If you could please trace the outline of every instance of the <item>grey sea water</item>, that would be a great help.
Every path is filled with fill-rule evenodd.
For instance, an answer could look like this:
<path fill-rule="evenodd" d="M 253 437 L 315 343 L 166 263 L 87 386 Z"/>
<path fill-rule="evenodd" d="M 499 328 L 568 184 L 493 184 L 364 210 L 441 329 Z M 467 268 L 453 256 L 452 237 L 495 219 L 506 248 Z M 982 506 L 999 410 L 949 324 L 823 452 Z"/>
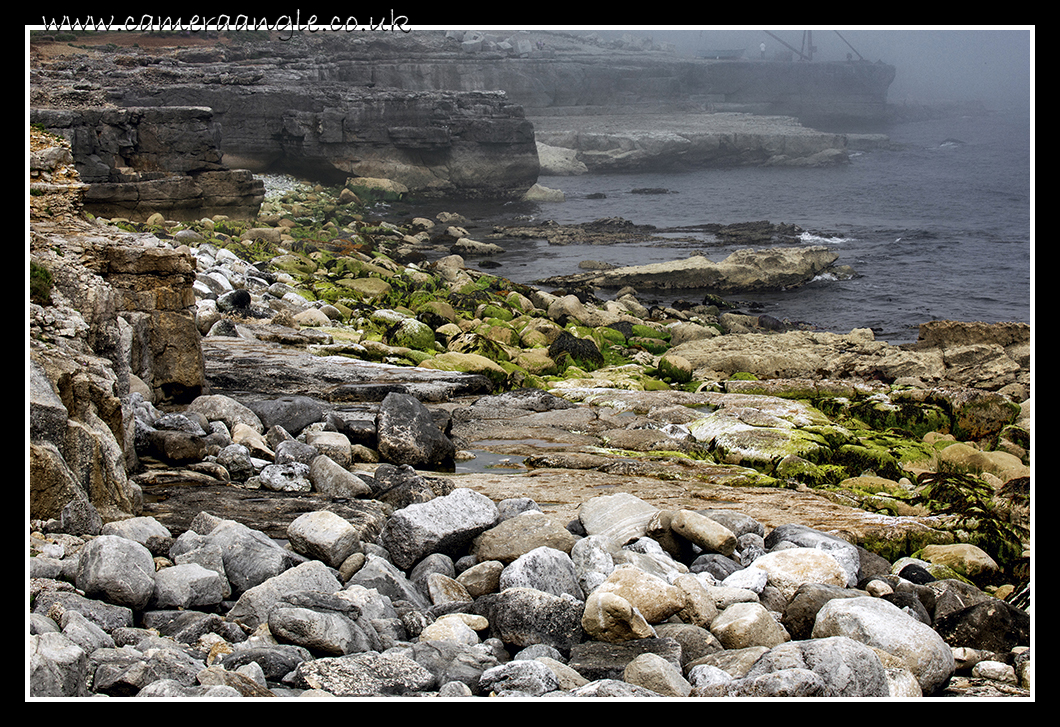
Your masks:
<path fill-rule="evenodd" d="M 852 280 L 819 279 L 793 291 L 733 298 L 753 312 L 809 323 L 821 329 L 844 333 L 854 328 L 872 327 L 878 340 L 900 343 L 916 340 L 918 324 L 934 319 L 1031 322 L 1033 257 L 1031 128 L 1028 114 L 995 113 L 895 125 L 887 131 L 896 149 L 853 153 L 849 165 L 829 168 L 740 168 L 677 173 L 540 178 L 540 184 L 564 191 L 566 202 L 457 208 L 483 227 L 520 216 L 573 224 L 614 216 L 662 228 L 764 220 L 794 224 L 806 230 L 803 243 L 828 245 L 840 255 L 837 263 L 852 266 L 860 275 Z M 717 261 L 736 249 L 717 245 L 713 237 L 702 233 L 699 238 L 660 245 L 627 243 L 604 246 L 552 246 L 543 241 L 503 241 L 506 253 L 493 259 L 500 267 L 490 271 L 520 283 L 579 272 L 577 262 L 591 258 L 623 266 L 681 258 L 698 251 Z M 701 290 L 665 294 L 657 300 L 695 299 Z M 648 187 L 669 189 L 666 195 L 632 194 L 631 190 Z"/>

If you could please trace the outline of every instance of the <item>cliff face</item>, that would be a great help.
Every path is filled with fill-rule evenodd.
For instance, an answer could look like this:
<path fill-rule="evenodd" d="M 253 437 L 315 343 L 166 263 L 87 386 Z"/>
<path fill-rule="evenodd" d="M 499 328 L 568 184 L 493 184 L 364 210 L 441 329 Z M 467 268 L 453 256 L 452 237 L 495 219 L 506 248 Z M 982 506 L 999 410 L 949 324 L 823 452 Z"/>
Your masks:
<path fill-rule="evenodd" d="M 257 172 L 280 170 L 334 183 L 342 183 L 349 177 L 384 177 L 400 183 L 421 195 L 466 198 L 507 198 L 522 195 L 537 179 L 539 167 L 532 123 L 500 92 L 414 92 L 352 88 L 341 84 L 227 85 L 191 84 L 113 89 L 109 99 L 122 106 L 165 106 L 178 102 L 211 107 L 222 130 L 225 163 Z"/>
<path fill-rule="evenodd" d="M 716 111 L 739 111 L 833 123 L 878 121 L 886 114 L 886 96 L 895 68 L 882 64 L 687 59 L 656 47 L 616 47 L 562 33 L 480 33 L 417 31 L 407 34 L 304 33 L 291 39 L 156 51 L 130 47 L 39 64 L 31 69 L 31 105 L 53 125 L 64 123 L 80 170 L 92 187 L 85 202 L 101 213 L 133 215 L 166 197 L 179 199 L 170 208 L 211 208 L 206 196 L 237 209 L 256 194 L 249 179 L 228 175 L 226 191 L 215 191 L 222 169 L 289 172 L 335 184 L 350 176 L 391 178 L 422 196 L 513 199 L 534 184 L 540 169 L 533 121 L 580 116 L 684 114 L 712 127 L 676 140 L 680 148 L 663 157 L 697 164 L 770 163 L 782 157 L 806 157 L 843 147 L 825 138 L 811 151 L 804 132 L 754 140 L 753 150 L 716 135 Z M 171 149 L 186 143 L 168 124 L 160 134 L 146 131 L 147 108 L 159 119 L 169 114 L 184 115 L 187 131 L 195 131 L 204 151 L 192 171 L 185 152 L 165 156 L 143 148 L 151 140 Z M 610 153 L 627 142 L 615 141 L 593 168 L 620 172 L 638 160 Z M 181 167 L 181 184 L 155 176 L 158 164 L 168 172 Z M 51 114 L 78 107 L 82 126 Z M 86 110 L 118 106 L 128 115 L 115 123 L 116 109 L 94 116 Z M 565 133 L 585 126 L 575 119 Z"/>
<path fill-rule="evenodd" d="M 31 108 L 31 122 L 67 139 L 80 179 L 86 186 L 83 202 L 87 211 L 106 217 L 121 217 L 142 221 L 157 211 L 172 219 L 193 219 L 220 214 L 235 218 L 248 218 L 256 214 L 264 197 L 264 185 L 247 170 L 231 170 L 221 162 L 220 131 L 209 108 L 113 108 L 92 107 L 80 109 Z"/>
<path fill-rule="evenodd" d="M 49 283 L 33 289 L 29 320 L 30 505 L 32 518 L 60 518 L 75 532 L 91 532 L 93 518 L 110 520 L 138 513 L 142 504 L 139 489 L 125 474 L 136 462 L 130 392 L 137 391 L 158 404 L 182 404 L 204 391 L 206 383 L 200 338 L 193 319 L 195 263 L 189 252 L 170 248 L 151 235 L 135 235 L 84 221 L 80 202 L 85 188 L 72 168 L 72 158 L 65 140 L 31 129 L 31 227 L 29 245 L 32 279 Z"/>
<path fill-rule="evenodd" d="M 336 71 L 351 82 L 368 82 L 410 90 L 496 88 L 505 90 L 512 102 L 522 105 L 528 117 L 608 109 L 622 113 L 638 110 L 649 112 L 671 109 L 747 110 L 772 115 L 795 116 L 805 123 L 875 122 L 885 119 L 887 90 L 895 75 L 894 66 L 864 62 L 854 63 L 743 62 L 690 59 L 679 60 L 654 57 L 613 59 L 590 56 L 566 59 L 437 57 L 423 62 L 393 61 L 345 61 Z"/>
<path fill-rule="evenodd" d="M 151 108 L 157 118 L 194 108 L 211 116 L 187 120 L 206 140 L 214 135 L 216 158 L 199 159 L 219 169 L 289 172 L 328 183 L 343 183 L 350 176 L 387 177 L 424 196 L 507 199 L 521 195 L 536 182 L 539 166 L 532 125 L 520 108 L 499 90 L 412 90 L 361 83 L 337 71 L 326 50 L 309 43 L 271 41 L 246 47 L 153 51 L 132 48 L 43 63 L 31 71 L 31 104 L 40 123 L 71 138 L 76 162 L 93 188 L 85 202 L 92 206 L 92 194 L 104 192 L 103 184 L 129 181 L 121 177 L 131 168 L 142 175 L 155 169 L 134 166 L 130 160 L 148 161 L 136 144 L 152 137 L 112 123 L 119 110 L 132 114 Z M 186 165 L 179 153 L 162 163 L 166 171 Z M 107 202 L 129 193 L 127 189 L 107 189 Z M 180 141 L 171 135 L 157 135 L 167 146 Z M 213 173 L 206 167 L 183 175 Z"/>
<path fill-rule="evenodd" d="M 293 46 L 289 44 L 267 61 L 306 81 L 413 91 L 467 92 L 500 89 L 532 119 L 548 115 L 584 114 L 588 111 L 615 113 L 721 110 L 792 116 L 807 124 L 879 121 L 885 119 L 887 91 L 895 76 L 895 67 L 883 63 L 716 60 L 685 57 L 650 43 L 603 43 L 589 35 L 536 32 L 420 31 L 370 42 L 342 34 L 326 34 L 305 40 L 303 60 L 311 57 L 313 62 L 296 67 L 291 59 Z"/>

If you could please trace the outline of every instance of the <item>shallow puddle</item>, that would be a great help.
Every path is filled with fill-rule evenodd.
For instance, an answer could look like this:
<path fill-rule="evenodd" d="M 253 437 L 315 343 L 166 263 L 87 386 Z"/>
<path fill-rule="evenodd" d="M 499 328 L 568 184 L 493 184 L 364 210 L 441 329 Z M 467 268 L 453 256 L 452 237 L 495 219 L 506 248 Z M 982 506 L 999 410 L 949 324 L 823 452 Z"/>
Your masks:
<path fill-rule="evenodd" d="M 478 449 L 467 450 L 475 455 L 474 459 L 456 462 L 456 473 L 480 473 L 484 472 L 507 473 L 520 473 L 525 472 L 526 468 L 523 463 L 525 457 L 513 455 L 500 454 Z"/>

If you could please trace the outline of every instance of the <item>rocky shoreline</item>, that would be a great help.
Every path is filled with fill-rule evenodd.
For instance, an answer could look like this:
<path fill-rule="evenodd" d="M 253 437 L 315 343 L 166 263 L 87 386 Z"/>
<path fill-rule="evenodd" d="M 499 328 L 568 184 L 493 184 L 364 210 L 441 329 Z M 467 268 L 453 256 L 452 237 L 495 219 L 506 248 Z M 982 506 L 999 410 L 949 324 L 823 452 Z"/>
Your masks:
<path fill-rule="evenodd" d="M 452 214 L 395 225 L 374 220 L 353 191 L 319 188 L 268 203 L 252 224 L 216 217 L 181 223 L 85 219 L 61 154 L 39 153 L 51 197 L 31 196 L 30 413 L 29 697 L 795 697 L 1030 697 L 1030 333 L 1027 325 L 938 322 L 923 325 L 917 345 L 889 347 L 864 329 L 836 335 L 727 311 L 721 298 L 648 310 L 630 289 L 607 304 L 577 290 L 535 290 L 477 270 L 452 250 L 474 250 L 468 221 Z"/>

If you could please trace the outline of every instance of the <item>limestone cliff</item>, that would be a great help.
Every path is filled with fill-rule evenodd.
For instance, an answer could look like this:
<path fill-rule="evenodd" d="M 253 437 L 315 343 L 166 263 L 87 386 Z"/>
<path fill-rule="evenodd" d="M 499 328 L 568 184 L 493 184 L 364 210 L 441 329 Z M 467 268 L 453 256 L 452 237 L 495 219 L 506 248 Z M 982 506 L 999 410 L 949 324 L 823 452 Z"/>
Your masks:
<path fill-rule="evenodd" d="M 218 129 L 209 108 L 138 108 L 122 109 L 91 107 L 76 110 L 44 108 L 31 108 L 31 122 L 67 139 L 76 169 L 85 188 L 83 202 L 89 212 L 106 217 L 120 217 L 142 221 L 157 211 L 170 219 L 186 220 L 221 214 L 238 219 L 255 216 L 264 197 L 264 185 L 245 170 L 232 170 L 221 163 Z"/>
<path fill-rule="evenodd" d="M 59 137 L 31 129 L 31 219 L 29 249 L 31 282 L 28 391 L 30 420 L 29 443 L 31 517 L 62 519 L 68 532 L 93 532 L 93 521 L 117 519 L 137 513 L 142 505 L 139 490 L 127 477 L 127 470 L 135 465 L 133 419 L 128 412 L 134 391 L 159 405 L 184 402 L 204 391 L 205 381 L 201 343 L 191 312 L 195 266 L 190 254 L 165 246 L 151 235 L 135 235 L 86 221 L 80 203 L 85 187 L 71 167 L 72 157 L 65 142 Z"/>
<path fill-rule="evenodd" d="M 774 121 L 766 128 L 748 118 L 751 113 L 837 123 L 879 121 L 886 115 L 886 93 L 895 69 L 885 64 L 722 61 L 684 57 L 650 44 L 607 44 L 591 37 L 558 32 L 415 31 L 407 34 L 302 33 L 286 39 L 217 40 L 211 45 L 174 49 L 105 45 L 76 59 L 31 64 L 31 105 L 35 108 L 153 108 L 160 114 L 179 107 L 209 108 L 213 116 L 193 122 L 215 132 L 226 168 L 288 172 L 337 184 L 351 176 L 391 178 L 422 197 L 517 198 L 535 183 L 540 167 L 535 141 L 578 150 L 580 161 L 594 171 L 638 171 L 646 168 L 748 164 L 832 164 L 846 161 L 844 138 Z M 117 158 L 144 157 L 74 147 L 82 174 L 114 157 L 107 183 L 130 181 L 121 176 L 132 165 Z M 644 117 L 632 130 L 587 133 L 587 119 L 615 118 L 620 115 Z M 129 206 L 127 187 L 108 187 L 100 203 Z M 184 194 L 169 182 L 140 178 L 157 186 L 142 198 Z M 123 150 L 122 134 L 109 129 L 95 136 Z M 90 195 L 103 194 L 102 180 L 95 180 Z M 535 128 L 549 120 L 547 139 Z M 681 116 L 685 128 L 674 128 L 673 116 Z M 206 180 L 206 170 L 194 173 L 196 180 Z"/>
<path fill-rule="evenodd" d="M 537 180 L 539 165 L 532 124 L 523 117 L 521 108 L 510 103 L 503 92 L 414 92 L 353 88 L 332 84 L 258 84 L 236 87 L 189 83 L 181 86 L 113 89 L 111 97 L 114 102 L 134 106 L 170 105 L 178 100 L 212 108 L 221 125 L 226 163 L 259 172 L 278 170 L 339 184 L 349 177 L 388 178 L 420 195 L 460 198 L 514 198 L 525 192 Z"/>
<path fill-rule="evenodd" d="M 128 128 L 124 114 L 147 118 L 147 108 L 157 120 L 184 113 L 204 151 L 199 166 L 180 173 L 197 178 L 227 168 L 287 172 L 330 183 L 343 183 L 347 177 L 387 177 L 422 196 L 507 199 L 521 195 L 536 182 L 539 166 L 532 125 L 502 91 L 486 87 L 472 92 L 437 90 L 424 91 L 376 87 L 334 72 L 332 60 L 309 43 L 267 41 L 243 47 L 219 47 L 202 51 L 109 50 L 41 63 L 31 71 L 31 102 L 35 120 L 72 138 L 75 158 L 82 173 L 93 177 L 89 203 L 100 184 L 127 181 L 122 175 L 186 169 L 188 158 L 184 153 L 152 158 L 141 148 L 144 142 L 157 140 L 165 148 L 188 146 L 170 127 L 155 136 Z M 126 188 L 99 188 L 107 204 L 121 201 Z M 162 193 L 181 198 L 180 189 L 165 189 Z M 207 207 L 202 200 L 179 207 Z"/>

